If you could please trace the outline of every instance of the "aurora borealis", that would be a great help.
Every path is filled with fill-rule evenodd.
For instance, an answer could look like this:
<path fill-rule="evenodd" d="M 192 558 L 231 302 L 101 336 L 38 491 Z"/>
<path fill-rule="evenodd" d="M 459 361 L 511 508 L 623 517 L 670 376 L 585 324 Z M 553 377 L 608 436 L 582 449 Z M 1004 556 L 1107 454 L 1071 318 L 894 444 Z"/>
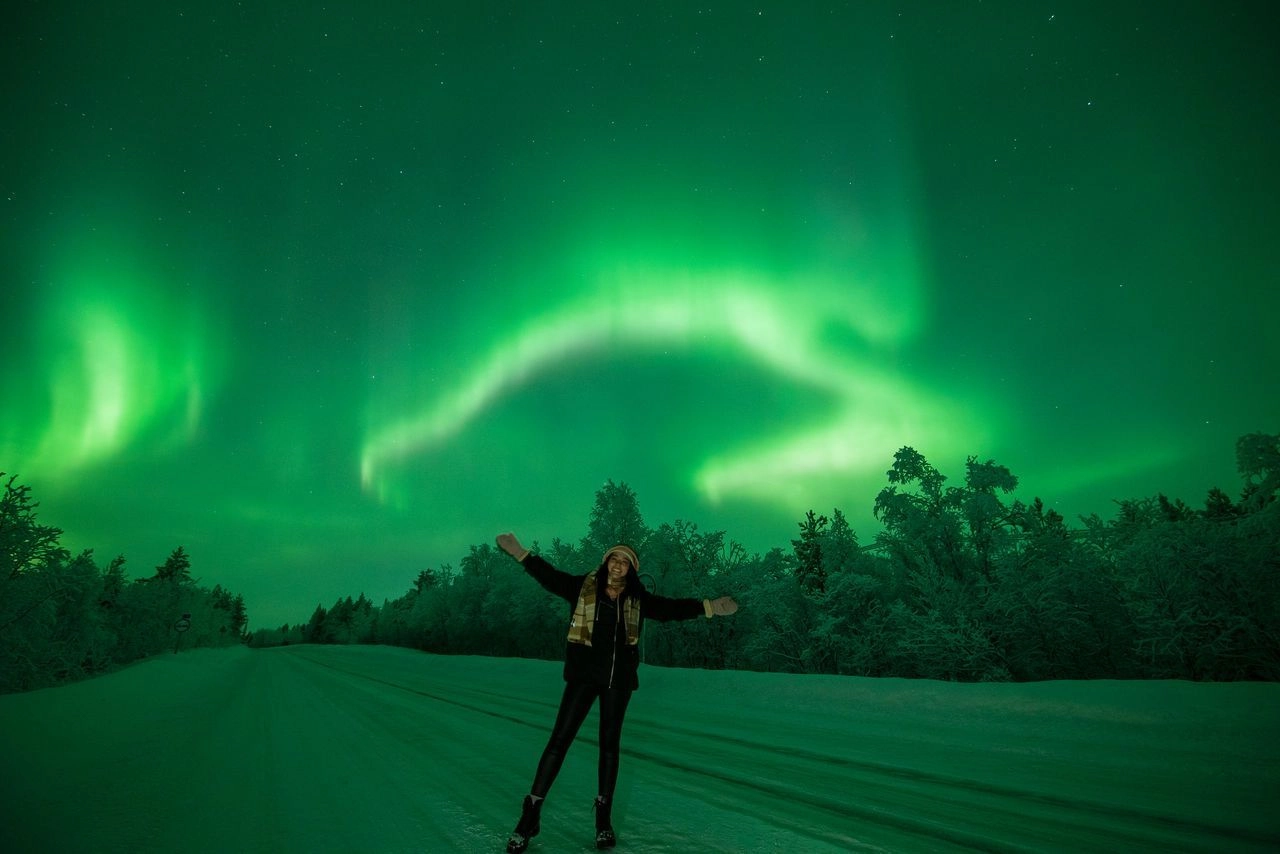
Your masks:
<path fill-rule="evenodd" d="M 23 4 L 4 35 L 3 258 L 0 467 L 33 488 L 44 520 L 105 561 L 122 552 L 141 576 L 183 544 L 197 576 L 244 594 L 255 628 L 306 619 L 316 604 L 363 591 L 376 601 L 402 593 L 420 569 L 452 562 L 503 529 L 530 541 L 581 536 L 596 488 L 611 478 L 634 487 L 649 524 L 686 518 L 758 550 L 787 545 L 806 509 L 842 508 L 866 542 L 875 532 L 869 511 L 896 449 L 911 444 L 955 480 L 969 454 L 1009 466 L 1024 488 L 1067 516 L 1112 512 L 1111 500 L 1166 493 L 1198 506 L 1212 485 L 1237 493 L 1233 441 L 1243 433 L 1280 430 L 1277 141 L 1275 18 L 1268 4 L 920 3 L 610 4 L 414 3 L 305 5 L 271 1 L 249 4 Z"/>

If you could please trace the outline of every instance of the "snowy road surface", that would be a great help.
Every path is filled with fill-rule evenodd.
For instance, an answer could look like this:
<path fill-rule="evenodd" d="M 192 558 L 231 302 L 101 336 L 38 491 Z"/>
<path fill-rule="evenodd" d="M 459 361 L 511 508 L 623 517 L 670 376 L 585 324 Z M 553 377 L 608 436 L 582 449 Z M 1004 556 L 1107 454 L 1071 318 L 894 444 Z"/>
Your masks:
<path fill-rule="evenodd" d="M 1280 850 L 1280 685 L 1111 682 L 981 685 L 647 668 L 629 711 L 615 820 L 622 852 L 1271 851 Z M 439 656 L 383 647 L 293 647 L 273 650 L 204 650 L 156 658 L 112 675 L 72 686 L 0 698 L 0 846 L 7 852 L 499 852 L 511 828 L 554 715 L 561 687 L 557 663 Z M 592 713 L 549 799 L 531 853 L 591 850 L 596 745 Z"/>

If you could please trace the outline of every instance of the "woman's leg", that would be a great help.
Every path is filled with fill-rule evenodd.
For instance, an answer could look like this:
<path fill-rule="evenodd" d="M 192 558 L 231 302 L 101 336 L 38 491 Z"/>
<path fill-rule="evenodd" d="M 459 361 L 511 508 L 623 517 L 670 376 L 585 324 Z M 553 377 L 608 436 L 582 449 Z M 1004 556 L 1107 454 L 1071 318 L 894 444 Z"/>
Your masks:
<path fill-rule="evenodd" d="M 600 718 L 599 795 L 603 796 L 611 802 L 618 776 L 620 760 L 620 740 L 625 713 L 632 693 L 630 690 L 606 689 L 600 692 Z"/>
<path fill-rule="evenodd" d="M 555 724 L 538 766 L 531 791 L 535 798 L 545 798 L 559 772 L 569 748 L 600 690 L 592 685 L 581 683 L 567 683 L 565 689 Z"/>

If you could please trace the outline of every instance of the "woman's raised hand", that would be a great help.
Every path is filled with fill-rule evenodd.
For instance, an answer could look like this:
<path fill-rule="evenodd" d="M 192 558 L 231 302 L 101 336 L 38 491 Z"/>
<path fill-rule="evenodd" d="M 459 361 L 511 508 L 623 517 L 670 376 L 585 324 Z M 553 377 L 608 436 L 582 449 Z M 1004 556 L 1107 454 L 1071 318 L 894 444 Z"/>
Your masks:
<path fill-rule="evenodd" d="M 508 532 L 497 535 L 496 540 L 497 546 L 514 558 L 520 559 L 528 552 L 520 543 L 513 533 Z"/>

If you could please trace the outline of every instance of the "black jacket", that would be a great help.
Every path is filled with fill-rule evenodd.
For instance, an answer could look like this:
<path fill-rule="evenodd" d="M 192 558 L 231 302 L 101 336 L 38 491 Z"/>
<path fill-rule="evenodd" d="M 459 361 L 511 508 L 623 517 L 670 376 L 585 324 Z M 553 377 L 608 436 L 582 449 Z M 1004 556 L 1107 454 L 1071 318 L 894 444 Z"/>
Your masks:
<path fill-rule="evenodd" d="M 638 686 L 639 646 L 626 644 L 624 631 L 620 639 L 616 631 L 612 633 L 614 643 L 601 643 L 603 632 L 598 632 L 594 645 L 567 642 L 564 671 L 565 681 L 592 681 L 604 686 L 635 690 Z M 706 614 L 702 600 L 664 597 L 647 592 L 633 569 L 628 574 L 626 586 L 618 601 L 618 612 L 625 597 L 635 597 L 641 602 L 639 631 L 643 632 L 645 621 L 651 618 L 661 622 L 693 619 Z M 538 555 L 530 554 L 522 562 L 523 567 L 541 586 L 568 602 L 570 618 L 587 575 L 575 575 L 560 571 Z M 607 572 L 602 566 L 596 573 L 597 589 L 597 622 L 600 618 L 601 603 L 607 599 L 605 591 Z"/>

